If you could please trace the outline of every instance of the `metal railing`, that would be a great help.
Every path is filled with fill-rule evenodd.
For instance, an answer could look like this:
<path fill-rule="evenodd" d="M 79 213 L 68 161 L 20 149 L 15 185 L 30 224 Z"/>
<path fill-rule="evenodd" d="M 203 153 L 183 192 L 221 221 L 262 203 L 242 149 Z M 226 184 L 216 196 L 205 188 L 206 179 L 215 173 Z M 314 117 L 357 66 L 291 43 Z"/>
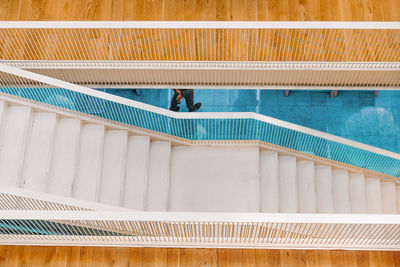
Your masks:
<path fill-rule="evenodd" d="M 15 21 L 1 21 L 0 26 L 0 60 L 93 60 L 170 61 L 248 61 L 339 62 L 398 62 L 400 58 L 400 25 L 396 22 L 263 22 L 182 21 L 178 22 L 172 21 L 68 21 L 63 22 Z"/>
<path fill-rule="evenodd" d="M 116 206 L 107 205 L 99 203 L 55 195 L 42 192 L 37 192 L 20 188 L 2 185 L 0 185 L 0 210 L 48 210 L 71 211 L 75 210 L 110 211 L 126 211 L 127 209 Z"/>
<path fill-rule="evenodd" d="M 0 92 L 71 110 L 93 115 L 118 122 L 177 137 L 192 140 L 226 140 L 231 141 L 246 140 L 254 140 L 266 142 L 281 147 L 314 155 L 318 157 L 358 167 L 364 169 L 400 178 L 400 155 L 395 153 L 349 140 L 254 113 L 178 113 L 116 96 L 56 79 L 0 64 Z"/>
<path fill-rule="evenodd" d="M 214 213 L 135 212 L 110 212 L 76 211 L 59 212 L 49 211 L 0 211 L 0 244 L 62 245 L 123 246 L 144 246 L 205 247 L 277 248 L 311 248 L 370 249 L 400 250 L 400 215 L 306 214 L 294 214 Z"/>
<path fill-rule="evenodd" d="M 179 86 L 185 88 L 249 88 L 282 89 L 368 89 L 400 89 L 400 24 L 396 22 L 235 22 L 146 21 L 72 21 L 1 21 L 0 26 L 0 62 L 30 69 L 35 72 L 74 83 L 97 86 L 113 84 L 120 87 L 164 87 Z"/>

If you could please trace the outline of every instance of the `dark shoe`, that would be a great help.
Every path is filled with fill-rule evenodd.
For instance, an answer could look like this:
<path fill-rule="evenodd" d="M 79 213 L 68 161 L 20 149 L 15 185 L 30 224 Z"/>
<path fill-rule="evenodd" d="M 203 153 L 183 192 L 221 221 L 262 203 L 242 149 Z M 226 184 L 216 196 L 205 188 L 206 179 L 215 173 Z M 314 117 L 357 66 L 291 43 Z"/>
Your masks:
<path fill-rule="evenodd" d="M 192 110 L 188 110 L 191 112 L 194 112 L 198 110 L 201 106 L 201 103 L 199 102 L 195 104 L 194 103 Z"/>
<path fill-rule="evenodd" d="M 177 112 L 181 109 L 180 108 L 178 105 L 174 110 L 171 106 L 169 109 L 169 110 Z"/>

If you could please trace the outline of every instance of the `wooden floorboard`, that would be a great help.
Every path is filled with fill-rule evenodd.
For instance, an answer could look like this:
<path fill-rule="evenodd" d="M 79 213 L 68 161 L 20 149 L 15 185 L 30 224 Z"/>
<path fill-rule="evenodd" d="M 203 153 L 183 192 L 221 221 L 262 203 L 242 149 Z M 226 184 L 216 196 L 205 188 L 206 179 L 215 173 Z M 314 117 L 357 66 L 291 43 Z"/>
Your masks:
<path fill-rule="evenodd" d="M 237 249 L 188 249 L 166 248 L 121 248 L 99 247 L 48 247 L 26 246 L 0 246 L 0 267 L 7 266 L 74 266 L 81 267 L 86 266 L 90 267 L 115 266 L 131 266 L 152 267 L 156 266 L 175 267 L 185 266 L 194 267 L 234 267 L 301 266 L 307 267 L 322 266 L 353 266 L 357 267 L 380 266 L 400 266 L 400 252 L 382 251 L 305 250 L 281 250 Z"/>
<path fill-rule="evenodd" d="M 346 21 L 350 20 L 357 21 L 400 21 L 400 1 L 396 0 L 218 0 L 214 1 L 208 0 L 187 1 L 183 0 L 155 0 L 151 1 L 145 0 L 1 0 L 0 5 L 0 20 L 227 20 L 242 21 L 246 20 L 255 21 L 279 20 L 302 21 Z"/>

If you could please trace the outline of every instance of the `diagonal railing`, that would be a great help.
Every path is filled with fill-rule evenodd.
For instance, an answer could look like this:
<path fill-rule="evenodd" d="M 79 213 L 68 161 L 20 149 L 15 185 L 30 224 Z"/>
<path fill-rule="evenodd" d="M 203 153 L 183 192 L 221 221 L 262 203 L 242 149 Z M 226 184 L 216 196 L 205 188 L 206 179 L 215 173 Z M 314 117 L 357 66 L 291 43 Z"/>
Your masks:
<path fill-rule="evenodd" d="M 93 115 L 148 130 L 190 140 L 196 140 L 261 141 L 281 147 L 314 155 L 323 158 L 392 176 L 400 177 L 400 155 L 395 153 L 328 134 L 254 113 L 178 113 L 84 87 L 16 68 L 0 64 L 0 92 L 71 110 Z"/>
<path fill-rule="evenodd" d="M 185 21 L 0 21 L 0 62 L 23 68 L 52 77 L 74 83 L 96 87 L 103 86 L 112 86 L 134 88 L 168 88 L 172 87 L 193 88 L 317 89 L 334 90 L 360 89 L 379 90 L 400 89 L 400 24 L 396 22 L 288 22 L 203 21 L 199 22 Z"/>
<path fill-rule="evenodd" d="M 0 211 L 0 244 L 62 245 L 123 246 L 162 246 L 185 247 L 230 247 L 253 248 L 287 248 L 374 249 L 399 250 L 400 246 L 400 215 L 332 214 L 284 214 L 222 213 L 129 212 L 61 211 Z"/>

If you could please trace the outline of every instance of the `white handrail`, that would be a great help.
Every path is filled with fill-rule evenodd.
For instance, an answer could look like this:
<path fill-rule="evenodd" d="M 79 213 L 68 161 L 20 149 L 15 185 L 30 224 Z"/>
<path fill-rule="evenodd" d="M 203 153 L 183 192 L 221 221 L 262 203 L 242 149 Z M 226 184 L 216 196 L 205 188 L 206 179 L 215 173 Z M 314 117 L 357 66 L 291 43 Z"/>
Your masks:
<path fill-rule="evenodd" d="M 24 70 L 6 65 L 0 63 L 0 71 L 37 81 L 61 88 L 65 88 L 72 91 L 95 97 L 133 107 L 177 119 L 252 119 L 293 130 L 310 135 L 357 148 L 374 153 L 400 160 L 400 154 L 399 154 L 344 138 L 336 136 L 323 132 L 298 125 L 263 115 L 251 112 L 208 112 L 186 113 L 180 113 L 174 112 L 161 108 L 139 102 L 85 87 L 56 79 L 46 76 Z"/>
<path fill-rule="evenodd" d="M 51 28 L 86 29 L 90 28 L 99 29 L 133 28 L 152 29 L 233 29 L 400 29 L 400 22 L 371 22 L 349 21 L 0 21 L 0 28 L 36 28 L 47 29 Z"/>
<path fill-rule="evenodd" d="M 135 211 L 130 212 L 108 211 L 48 211 L 16 210 L 0 210 L 0 219 L 25 220 L 86 220 L 101 221 L 105 220 L 120 221 L 150 221 L 165 222 L 169 221 L 180 222 L 210 222 L 233 223 L 249 222 L 256 223 L 268 222 L 291 223 L 304 223 L 343 224 L 400 224 L 400 215 L 374 214 L 326 214 L 274 213 L 217 213 L 195 212 L 157 212 Z"/>
<path fill-rule="evenodd" d="M 48 206 L 49 210 L 54 208 L 53 204 L 57 204 L 57 207 L 63 207 L 67 210 L 76 209 L 98 210 L 117 211 L 124 211 L 131 210 L 125 208 L 94 202 L 67 197 L 60 196 L 43 192 L 38 192 L 10 186 L 0 185 L 0 195 L 3 194 L 12 195 L 13 197 L 19 203 L 12 203 L 9 199 L 4 202 L 10 205 L 17 204 L 20 206 L 27 206 L 26 202 L 30 204 L 29 206 L 36 206 L 38 209 L 44 205 Z M 4 206 L 1 203 L 0 206 Z M 28 199 L 28 201 L 24 200 Z"/>

